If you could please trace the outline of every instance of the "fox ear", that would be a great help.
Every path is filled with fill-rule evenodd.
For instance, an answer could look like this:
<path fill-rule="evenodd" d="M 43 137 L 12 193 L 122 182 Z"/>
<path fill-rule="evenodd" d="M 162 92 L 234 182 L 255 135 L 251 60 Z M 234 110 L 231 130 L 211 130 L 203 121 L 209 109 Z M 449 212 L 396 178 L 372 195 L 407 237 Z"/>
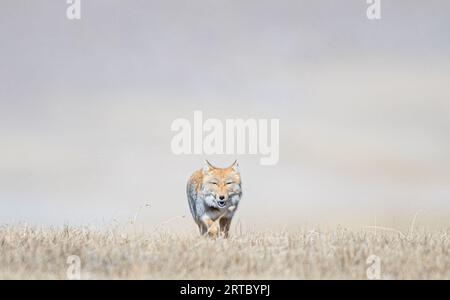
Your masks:
<path fill-rule="evenodd" d="M 239 167 L 238 162 L 236 159 L 233 164 L 229 167 L 231 169 L 235 172 L 239 172 Z"/>
<path fill-rule="evenodd" d="M 205 164 L 204 165 L 203 170 L 205 173 L 209 172 L 213 169 L 216 168 L 207 160 L 205 160 Z"/>

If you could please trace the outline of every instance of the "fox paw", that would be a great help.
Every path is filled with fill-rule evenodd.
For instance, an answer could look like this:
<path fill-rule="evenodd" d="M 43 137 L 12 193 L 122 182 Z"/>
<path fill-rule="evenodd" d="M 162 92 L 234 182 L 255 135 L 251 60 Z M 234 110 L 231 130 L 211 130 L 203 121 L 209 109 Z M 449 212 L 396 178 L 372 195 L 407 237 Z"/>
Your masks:
<path fill-rule="evenodd" d="M 208 236 L 212 238 L 217 238 L 219 235 L 220 230 L 218 226 L 216 226 L 218 225 L 214 223 L 209 227 L 208 232 Z"/>

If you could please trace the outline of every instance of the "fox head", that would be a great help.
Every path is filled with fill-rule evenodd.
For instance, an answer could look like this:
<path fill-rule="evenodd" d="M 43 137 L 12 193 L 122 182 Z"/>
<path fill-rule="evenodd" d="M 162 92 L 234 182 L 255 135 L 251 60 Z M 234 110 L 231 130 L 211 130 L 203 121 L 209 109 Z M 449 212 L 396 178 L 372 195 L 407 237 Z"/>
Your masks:
<path fill-rule="evenodd" d="M 205 200 L 209 206 L 221 209 L 222 208 L 235 206 L 240 199 L 242 193 L 241 188 L 241 180 L 237 160 L 230 166 L 226 168 L 219 168 L 215 167 L 206 160 L 202 171 L 203 175 L 202 191 L 205 196 Z"/>

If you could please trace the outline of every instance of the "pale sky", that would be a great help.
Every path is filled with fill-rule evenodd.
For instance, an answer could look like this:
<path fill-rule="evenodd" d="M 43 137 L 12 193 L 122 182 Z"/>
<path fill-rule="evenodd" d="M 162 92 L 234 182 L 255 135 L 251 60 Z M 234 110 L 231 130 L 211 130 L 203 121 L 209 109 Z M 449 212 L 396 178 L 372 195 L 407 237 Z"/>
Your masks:
<path fill-rule="evenodd" d="M 173 221 L 174 226 L 193 228 L 185 194 L 186 179 L 206 158 L 219 165 L 227 165 L 237 158 L 242 171 L 244 197 L 236 217 L 249 227 L 292 224 L 297 226 L 336 223 L 365 225 L 374 221 L 392 223 L 411 220 L 416 212 L 420 212 L 418 220 L 448 225 L 450 218 L 450 13 L 450 1 L 382 1 L 382 19 L 370 22 L 366 17 L 366 0 L 339 1 L 82 1 L 81 21 L 69 21 L 66 17 L 66 1 L 40 1 L 6 0 L 0 3 L 0 213 L 0 222 L 29 222 L 37 224 L 109 224 L 132 217 L 141 205 L 150 203 L 139 215 L 139 222 L 150 228 L 174 217 L 186 215 L 184 219 Z M 172 121 L 178 118 L 192 119 L 194 110 L 202 110 L 206 118 L 276 118 L 280 120 L 280 162 L 275 166 L 261 166 L 257 155 L 208 156 L 204 155 L 174 155 L 170 149 Z"/>

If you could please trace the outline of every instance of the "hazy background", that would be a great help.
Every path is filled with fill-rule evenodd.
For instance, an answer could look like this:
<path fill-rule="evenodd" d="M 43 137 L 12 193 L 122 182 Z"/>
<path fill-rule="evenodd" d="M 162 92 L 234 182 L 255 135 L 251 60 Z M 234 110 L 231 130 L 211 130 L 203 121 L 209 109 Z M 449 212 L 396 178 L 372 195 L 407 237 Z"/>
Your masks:
<path fill-rule="evenodd" d="M 232 162 L 236 156 L 206 157 L 198 155 L 176 156 L 170 150 L 172 120 L 182 117 L 192 120 L 194 110 L 202 110 L 205 118 L 280 118 L 280 160 L 277 166 L 259 166 L 259 156 L 239 156 L 245 194 L 237 216 L 244 226 L 255 228 L 290 225 L 300 226 L 367 225 L 403 226 L 419 211 L 418 222 L 448 227 L 450 215 L 450 1 L 382 1 L 382 20 L 373 22 L 366 19 L 366 0 L 338 1 L 241 1 L 118 1 L 82 0 L 81 21 L 69 21 L 66 17 L 66 0 L 41 1 L 3 0 L 0 5 L 0 223 L 24 222 L 49 225 L 74 224 L 104 225 L 127 222 L 143 204 L 151 204 L 138 214 L 138 223 L 148 229 L 171 219 L 166 225 L 194 230 L 185 195 L 185 184 L 190 173 L 201 166 L 204 157 L 223 167 Z"/>

